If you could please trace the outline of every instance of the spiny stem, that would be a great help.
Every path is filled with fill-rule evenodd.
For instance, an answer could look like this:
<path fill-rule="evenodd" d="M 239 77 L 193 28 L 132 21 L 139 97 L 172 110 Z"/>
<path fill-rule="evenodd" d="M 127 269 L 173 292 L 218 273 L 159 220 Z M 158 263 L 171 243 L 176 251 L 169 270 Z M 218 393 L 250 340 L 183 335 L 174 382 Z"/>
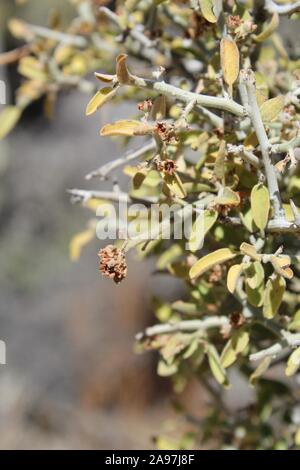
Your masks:
<path fill-rule="evenodd" d="M 160 324 L 149 327 L 143 332 L 137 334 L 135 338 L 139 341 L 146 337 L 152 337 L 161 334 L 166 334 L 180 332 L 188 332 L 200 330 L 206 330 L 211 328 L 220 327 L 224 326 L 229 324 L 229 319 L 224 316 L 217 316 L 213 317 L 209 317 L 202 320 L 191 320 L 181 321 L 174 323 Z"/>
<path fill-rule="evenodd" d="M 247 115 L 245 108 L 238 103 L 228 98 L 221 97 L 217 97 L 190 92 L 169 84 L 163 81 L 155 81 L 134 76 L 132 76 L 131 84 L 140 88 L 144 88 L 154 90 L 164 95 L 178 100 L 187 104 L 193 101 L 198 105 L 209 108 L 220 109 L 224 111 L 227 111 L 239 117 L 244 117 Z"/>
<path fill-rule="evenodd" d="M 95 177 L 99 177 L 103 179 L 106 178 L 109 173 L 120 166 L 125 164 L 142 156 L 148 152 L 155 149 L 156 145 L 154 141 L 151 141 L 135 151 L 132 151 L 123 157 L 114 160 L 103 165 L 96 170 L 93 171 L 86 175 L 85 179 L 89 180 Z"/>
<path fill-rule="evenodd" d="M 281 219 L 285 218 L 277 179 L 275 169 L 271 161 L 270 154 L 271 145 L 268 138 L 262 119 L 256 97 L 255 79 L 254 74 L 251 70 L 241 70 L 241 81 L 245 84 L 247 91 L 249 105 L 248 110 L 260 147 L 264 166 L 271 200 L 273 204 L 275 215 L 275 219 Z"/>

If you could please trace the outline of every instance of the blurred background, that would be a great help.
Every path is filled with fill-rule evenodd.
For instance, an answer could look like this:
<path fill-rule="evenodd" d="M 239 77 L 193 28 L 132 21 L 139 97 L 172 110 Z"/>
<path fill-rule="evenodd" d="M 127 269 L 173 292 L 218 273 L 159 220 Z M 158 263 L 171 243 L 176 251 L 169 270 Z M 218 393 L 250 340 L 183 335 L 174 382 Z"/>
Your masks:
<path fill-rule="evenodd" d="M 50 122 L 43 116 L 41 103 L 36 103 L 27 110 L 21 122 L 9 137 L 0 143 L 0 338 L 6 342 L 7 364 L 0 367 L 0 449 L 85 449 L 89 448 L 118 449 L 154 448 L 153 436 L 158 433 L 175 433 L 178 423 L 171 408 L 167 380 L 156 377 L 156 359 L 152 354 L 138 355 L 133 352 L 134 334 L 155 321 L 150 310 L 152 297 L 163 293 L 166 298 L 173 298 L 180 285 L 162 284 L 162 277 L 149 278 L 154 265 L 149 261 L 138 264 L 133 255 L 129 261 L 129 273 L 125 282 L 118 286 L 99 275 L 97 253 L 102 245 L 97 240 L 85 248 L 80 260 L 74 264 L 69 259 L 68 246 L 73 235 L 84 228 L 90 214 L 87 210 L 71 204 L 65 189 L 75 187 L 105 188 L 105 184 L 94 180 L 90 187 L 83 177 L 90 171 L 107 161 L 122 154 L 122 149 L 108 139 L 100 138 L 97 131 L 105 123 L 126 116 L 128 109 L 105 108 L 102 113 L 90 118 L 85 118 L 85 108 L 90 96 L 72 92 L 60 96 L 54 119 Z M 58 0 L 32 0 L 26 4 L 17 6 L 13 0 L 0 0 L 0 50 L 5 51 L 17 46 L 7 30 L 7 19 L 16 16 L 35 24 L 46 25 L 48 15 L 52 8 L 58 7 L 67 22 L 73 12 L 69 3 Z M 14 90 L 18 85 L 20 79 L 14 67 L 1 67 L 0 77 L 7 84 L 7 103 L 12 102 Z"/>

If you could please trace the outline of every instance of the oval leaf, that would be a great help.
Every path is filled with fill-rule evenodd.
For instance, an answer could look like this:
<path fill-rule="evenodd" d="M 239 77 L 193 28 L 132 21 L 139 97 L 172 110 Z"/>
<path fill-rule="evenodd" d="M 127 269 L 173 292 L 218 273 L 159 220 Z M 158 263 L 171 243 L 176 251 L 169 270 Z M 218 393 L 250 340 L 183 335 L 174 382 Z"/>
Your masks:
<path fill-rule="evenodd" d="M 209 365 L 212 373 L 217 381 L 219 383 L 225 387 L 228 387 L 229 384 L 228 381 L 224 367 L 222 366 L 220 358 L 216 349 L 214 346 L 210 345 L 208 348 L 207 352 Z"/>
<path fill-rule="evenodd" d="M 240 198 L 239 194 L 228 187 L 225 187 L 222 192 L 222 193 L 217 196 L 214 201 L 215 206 L 216 205 L 223 205 L 230 206 L 234 207 L 239 205 L 240 203 Z"/>
<path fill-rule="evenodd" d="M 190 278 L 194 279 L 198 277 L 211 268 L 217 264 L 223 263 L 235 257 L 237 255 L 228 248 L 222 248 L 205 256 L 197 261 L 191 268 L 189 272 Z"/>
<path fill-rule="evenodd" d="M 286 283 L 283 277 L 277 275 L 275 279 L 271 278 L 267 281 L 266 288 L 264 295 L 263 312 L 264 317 L 269 319 L 273 318 L 276 314 L 279 308 L 282 301 L 286 286 Z"/>
<path fill-rule="evenodd" d="M 203 242 L 205 236 L 213 226 L 216 221 L 218 217 L 218 212 L 213 210 L 205 209 L 203 213 L 198 216 L 192 227 L 191 233 L 189 239 L 189 250 L 194 252 L 198 250 L 201 246 Z"/>
<path fill-rule="evenodd" d="M 272 359 L 272 357 L 267 357 L 263 359 L 258 366 L 251 375 L 249 380 L 251 385 L 254 386 L 257 380 L 260 376 L 264 374 L 269 367 L 271 363 Z"/>
<path fill-rule="evenodd" d="M 300 347 L 299 347 L 293 351 L 288 360 L 287 365 L 285 372 L 286 376 L 291 376 L 295 374 L 299 368 L 300 364 Z"/>
<path fill-rule="evenodd" d="M 163 175 L 165 186 L 165 192 L 170 194 L 171 195 L 176 196 L 181 199 L 186 197 L 186 192 L 181 180 L 177 173 L 176 173 L 172 175 L 166 174 Z"/>
<path fill-rule="evenodd" d="M 257 253 L 257 251 L 255 247 L 245 242 L 243 242 L 240 247 L 240 252 L 247 256 L 248 256 L 256 261 L 260 261 L 262 257 L 262 255 Z"/>
<path fill-rule="evenodd" d="M 227 287 L 229 291 L 229 292 L 233 294 L 236 288 L 238 280 L 242 271 L 244 265 L 238 264 L 231 266 L 228 272 L 227 277 Z"/>
<path fill-rule="evenodd" d="M 256 225 L 259 229 L 263 231 L 267 225 L 268 221 L 269 214 L 270 208 L 270 201 L 268 189 L 262 184 L 258 184 L 254 186 L 251 192 L 251 208 L 253 219 Z"/>
<path fill-rule="evenodd" d="M 216 23 L 217 21 L 217 19 L 213 11 L 214 4 L 213 0 L 199 0 L 201 12 L 203 16 L 208 22 L 212 23 Z"/>
<path fill-rule="evenodd" d="M 86 110 L 86 116 L 90 115 L 94 113 L 102 106 L 108 101 L 113 98 L 116 93 L 117 89 L 115 87 L 115 89 L 108 87 L 104 87 L 95 94 L 88 104 Z"/>
<path fill-rule="evenodd" d="M 282 95 L 278 95 L 278 96 L 263 102 L 263 103 L 260 107 L 260 111 L 262 119 L 265 122 L 270 122 L 276 119 L 283 108 L 285 103 L 284 97 Z"/>
<path fill-rule="evenodd" d="M 237 46 L 235 42 L 231 39 L 223 38 L 220 45 L 221 63 L 223 74 L 224 79 L 228 86 L 232 86 L 237 79 L 239 74 L 239 51 Z"/>
<path fill-rule="evenodd" d="M 140 125 L 140 121 L 130 120 L 119 120 L 121 121 L 117 121 L 114 123 L 105 125 L 101 130 L 100 133 L 101 136 L 117 136 L 121 135 L 126 136 L 134 136 L 136 131 Z"/>

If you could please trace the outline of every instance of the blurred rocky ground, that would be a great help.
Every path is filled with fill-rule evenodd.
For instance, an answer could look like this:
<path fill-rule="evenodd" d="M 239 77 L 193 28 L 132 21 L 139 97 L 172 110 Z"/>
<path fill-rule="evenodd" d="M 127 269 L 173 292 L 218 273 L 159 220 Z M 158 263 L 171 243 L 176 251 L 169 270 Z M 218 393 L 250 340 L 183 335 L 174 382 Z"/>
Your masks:
<path fill-rule="evenodd" d="M 154 357 L 150 355 L 137 356 L 133 351 L 133 340 L 135 333 L 154 320 L 149 309 L 152 296 L 168 289 L 168 296 L 172 298 L 176 286 L 161 285 L 162 279 L 150 279 L 153 266 L 150 261 L 139 265 L 133 256 L 130 261 L 128 278 L 122 285 L 117 287 L 99 275 L 97 253 L 102 243 L 95 241 L 85 249 L 79 262 L 74 264 L 69 261 L 68 246 L 73 233 L 83 230 L 90 214 L 87 210 L 70 204 L 66 189 L 72 187 L 92 187 L 84 178 L 86 173 L 122 153 L 122 149 L 110 141 L 99 137 L 98 130 L 105 122 L 127 116 L 127 108 L 108 108 L 96 117 L 86 118 L 84 112 L 89 96 L 79 96 L 75 91 L 60 97 L 53 122 L 47 121 L 36 106 L 27 112 L 22 122 L 9 138 L 0 144 L 0 336 L 7 344 L 7 365 L 0 367 L 0 448 L 146 448 L 152 445 L 151 436 L 159 430 L 168 414 L 169 406 L 163 407 L 166 381 L 156 378 Z M 93 188 L 110 187 L 95 180 Z M 2 69 L 1 76 L 9 86 L 7 73 Z M 37 20 L 35 10 L 32 21 Z"/>

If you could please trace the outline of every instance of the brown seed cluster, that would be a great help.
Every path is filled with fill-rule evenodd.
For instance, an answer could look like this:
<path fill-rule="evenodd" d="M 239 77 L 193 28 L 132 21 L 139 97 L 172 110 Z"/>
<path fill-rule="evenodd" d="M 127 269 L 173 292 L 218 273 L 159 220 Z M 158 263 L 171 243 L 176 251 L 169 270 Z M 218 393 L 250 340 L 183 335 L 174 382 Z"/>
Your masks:
<path fill-rule="evenodd" d="M 157 121 L 159 122 L 156 122 L 154 130 L 163 142 L 165 142 L 169 144 L 176 144 L 178 140 L 175 132 L 174 125 L 166 124 L 168 123 Z"/>
<path fill-rule="evenodd" d="M 157 163 L 157 170 L 169 175 L 173 175 L 176 173 L 177 169 L 177 165 L 174 161 L 170 159 L 165 159 L 167 160 L 159 161 Z"/>
<path fill-rule="evenodd" d="M 125 256 L 124 251 L 118 248 L 113 245 L 108 245 L 99 251 L 98 256 L 100 257 L 99 270 L 103 275 L 113 279 L 116 284 L 118 284 L 126 277 L 127 271 L 127 265 Z"/>

